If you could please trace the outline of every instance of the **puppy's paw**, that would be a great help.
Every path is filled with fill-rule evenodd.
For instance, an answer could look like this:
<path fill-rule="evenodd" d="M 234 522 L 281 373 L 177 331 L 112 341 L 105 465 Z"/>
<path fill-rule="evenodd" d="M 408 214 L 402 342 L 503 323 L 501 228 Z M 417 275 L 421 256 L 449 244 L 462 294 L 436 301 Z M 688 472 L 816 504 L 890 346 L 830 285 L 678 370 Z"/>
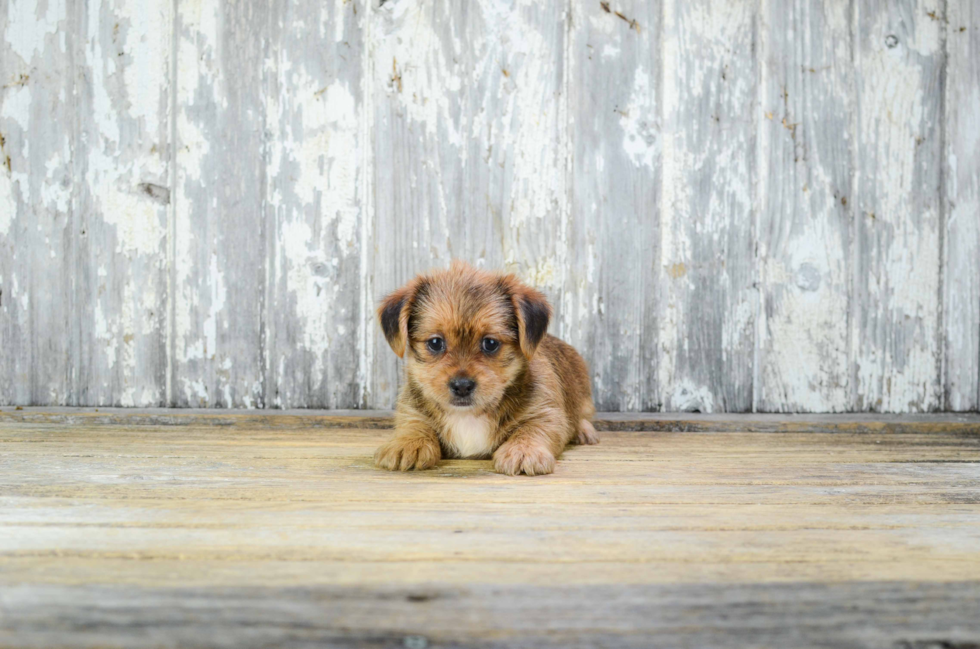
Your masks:
<path fill-rule="evenodd" d="M 553 472 L 556 460 L 554 454 L 542 445 L 520 441 L 513 441 L 504 444 L 493 455 L 494 470 L 500 473 L 513 476 L 522 473 L 529 476 L 549 474 Z"/>
<path fill-rule="evenodd" d="M 441 450 L 439 444 L 433 439 L 424 436 L 396 437 L 381 446 L 374 455 L 375 464 L 382 469 L 406 471 L 414 469 L 421 470 L 434 467 L 441 458 Z"/>
<path fill-rule="evenodd" d="M 592 424 L 588 421 L 584 419 L 580 421 L 578 434 L 573 443 L 583 445 L 593 445 L 599 443 L 599 438 Z"/>

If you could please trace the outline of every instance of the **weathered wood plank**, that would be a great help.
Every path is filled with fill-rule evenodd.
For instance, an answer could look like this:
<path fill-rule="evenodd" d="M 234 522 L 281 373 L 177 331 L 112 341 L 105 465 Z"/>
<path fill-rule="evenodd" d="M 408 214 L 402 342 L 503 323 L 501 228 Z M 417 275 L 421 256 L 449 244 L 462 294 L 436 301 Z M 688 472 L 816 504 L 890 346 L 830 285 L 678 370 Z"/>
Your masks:
<path fill-rule="evenodd" d="M 911 0 L 888 3 L 869 0 L 856 3 L 854 19 L 857 93 L 856 130 L 857 172 L 853 188 L 855 204 L 852 269 L 853 295 L 850 323 L 852 340 L 851 408 L 856 410 L 917 412 L 937 409 L 942 404 L 941 365 L 942 358 L 940 305 L 941 234 L 940 199 L 942 71 L 943 59 L 941 31 L 942 7 L 938 0 Z"/>
<path fill-rule="evenodd" d="M 721 411 L 750 411 L 752 406 L 757 303 L 753 215 L 756 129 L 758 124 L 756 35 L 757 5 L 746 0 L 677 0 L 665 3 L 663 50 L 663 173 L 661 199 L 661 231 L 659 341 L 659 378 L 661 397 L 665 410 L 712 412 Z"/>
<path fill-rule="evenodd" d="M 543 647 L 582 648 L 604 646 L 643 649 L 652 645 L 678 647 L 850 647 L 927 649 L 933 647 L 972 649 L 980 629 L 974 613 L 980 602 L 980 582 L 941 584 L 901 581 L 882 581 L 870 583 L 708 584 L 588 586 L 454 587 L 441 584 L 368 588 L 356 585 L 301 588 L 259 587 L 242 589 L 124 588 L 109 586 L 15 586 L 0 593 L 0 609 L 12 623 L 0 633 L 0 642 L 12 645 L 75 647 L 156 646 L 162 642 L 183 647 L 445 647 Z"/>
<path fill-rule="evenodd" d="M 0 5 L 0 203 L 0 403 L 37 404 L 72 404 L 71 319 L 75 302 L 72 272 L 74 249 L 71 236 L 73 167 L 72 126 L 74 121 L 72 51 L 77 33 L 70 10 L 65 1 L 7 0 Z"/>
<path fill-rule="evenodd" d="M 362 39 L 362 23 L 369 9 L 368 2 L 341 0 L 323 3 L 300 0 L 279 0 L 272 3 L 274 80 L 270 83 L 267 109 L 271 142 L 268 161 L 271 256 L 265 343 L 266 367 L 265 403 L 271 407 L 355 407 L 360 400 L 358 341 L 362 321 L 360 223 L 365 218 L 360 187 L 367 171 L 363 121 L 368 119 L 362 99 L 361 71 L 367 45 Z"/>
<path fill-rule="evenodd" d="M 373 186 L 376 201 L 364 245 L 368 255 L 365 324 L 366 407 L 392 407 L 400 378 L 400 369 L 373 319 L 373 308 L 380 298 L 419 272 L 459 257 L 477 265 L 514 271 L 549 295 L 561 321 L 559 294 L 566 255 L 567 198 L 564 143 L 565 115 L 563 56 L 566 32 L 565 12 L 559 3 L 506 0 L 483 3 L 452 2 L 438 3 L 386 2 L 372 12 L 371 41 L 374 45 L 371 83 L 374 109 Z"/>
<path fill-rule="evenodd" d="M 801 0 L 786 2 L 765 0 L 762 5 L 760 40 L 762 110 L 758 183 L 760 210 L 758 237 L 762 300 L 758 333 L 758 371 L 754 409 L 760 411 L 846 411 L 850 407 L 848 342 L 850 225 L 853 203 L 851 187 L 854 157 L 850 115 L 856 106 L 851 40 L 851 18 L 848 3 Z"/>
<path fill-rule="evenodd" d="M 263 354 L 267 254 L 266 209 L 266 81 L 269 38 L 269 7 L 264 3 L 177 0 L 176 180 L 170 267 L 172 285 L 170 406 L 256 407 L 264 404 L 265 364 Z"/>
<path fill-rule="evenodd" d="M 138 5 L 116 1 L 77 4 L 75 59 L 77 84 L 74 116 L 76 123 L 73 169 L 76 212 L 72 235 L 77 256 L 73 270 L 76 313 L 72 320 L 73 370 L 75 381 L 72 403 L 90 405 L 161 406 L 166 404 L 168 286 L 167 241 L 169 207 L 171 200 L 171 131 L 173 11 L 172 0 L 155 0 Z"/>
<path fill-rule="evenodd" d="M 980 6 L 969 0 L 949 1 L 946 6 L 945 41 L 946 57 L 944 118 L 943 189 L 945 225 L 944 296 L 945 318 L 945 408 L 956 411 L 980 410 L 980 112 Z"/>
<path fill-rule="evenodd" d="M 530 564 L 635 565 L 634 576 L 647 583 L 680 580 L 696 566 L 714 579 L 728 580 L 728 566 L 755 564 L 754 582 L 813 577 L 813 569 L 822 565 L 827 580 L 859 565 L 863 579 L 978 579 L 976 515 L 980 495 L 975 478 L 980 461 L 978 437 L 941 433 L 927 435 L 801 434 L 777 436 L 743 433 L 716 435 L 608 433 L 600 446 L 566 451 L 555 474 L 538 480 L 515 480 L 491 472 L 488 462 L 454 461 L 428 472 L 393 474 L 374 469 L 367 458 L 386 433 L 348 431 L 317 438 L 305 431 L 227 430 L 197 427 L 118 430 L 95 426 L 4 426 L 5 470 L 1 477 L 0 556 L 5 572 L 49 562 L 32 582 L 58 583 L 69 577 L 61 568 L 135 556 L 140 559 L 126 575 L 133 584 L 156 578 L 155 561 L 172 564 L 171 584 L 208 562 L 252 562 L 257 572 L 298 561 L 320 571 L 337 561 L 399 565 L 413 562 L 491 564 L 504 571 L 490 582 L 514 582 Z M 191 577 L 194 583 L 262 583 L 256 571 L 212 576 Z M 413 578 L 377 574 L 369 583 Z M 576 569 L 561 581 L 579 584 L 583 573 Z M 677 567 L 662 575 L 659 568 L 670 562 Z M 465 568 L 453 579 L 466 584 Z M 520 544 L 507 540 L 520 533 Z"/>
<path fill-rule="evenodd" d="M 657 382 L 657 281 L 660 267 L 659 208 L 662 127 L 661 120 L 661 6 L 647 2 L 616 2 L 603 5 L 593 0 L 576 0 L 573 4 L 569 50 L 569 113 L 571 158 L 569 248 L 563 289 L 561 332 L 589 361 L 597 408 L 608 410 L 659 410 L 661 405 Z"/>

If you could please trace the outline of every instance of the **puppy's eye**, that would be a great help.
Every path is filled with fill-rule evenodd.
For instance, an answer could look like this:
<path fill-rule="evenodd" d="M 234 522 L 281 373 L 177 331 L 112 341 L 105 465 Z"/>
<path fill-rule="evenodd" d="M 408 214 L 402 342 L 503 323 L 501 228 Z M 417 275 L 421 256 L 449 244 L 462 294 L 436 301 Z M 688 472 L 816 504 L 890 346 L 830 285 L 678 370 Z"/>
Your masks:
<path fill-rule="evenodd" d="M 488 337 L 482 339 L 481 344 L 481 348 L 484 353 L 488 354 L 492 354 L 498 350 L 500 346 L 500 342 L 498 340 Z"/>
<path fill-rule="evenodd" d="M 442 338 L 438 337 L 432 337 L 426 341 L 426 345 L 428 350 L 434 354 L 443 352 L 445 349 L 445 342 Z"/>

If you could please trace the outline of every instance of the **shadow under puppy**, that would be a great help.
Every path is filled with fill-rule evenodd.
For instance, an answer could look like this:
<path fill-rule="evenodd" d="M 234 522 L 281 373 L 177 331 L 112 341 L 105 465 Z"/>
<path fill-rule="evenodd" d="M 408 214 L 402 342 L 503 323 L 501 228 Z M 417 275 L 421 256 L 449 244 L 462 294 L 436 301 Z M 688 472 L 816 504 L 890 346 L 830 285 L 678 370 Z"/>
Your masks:
<path fill-rule="evenodd" d="M 419 276 L 384 299 L 378 311 L 381 327 L 395 354 L 406 359 L 406 380 L 397 399 L 394 437 L 376 451 L 375 463 L 388 470 L 428 469 L 442 458 L 493 458 L 494 470 L 508 475 L 539 475 L 552 473 L 557 458 L 568 443 L 593 444 L 599 442 L 591 422 L 595 411 L 585 362 L 574 348 L 546 332 L 552 309 L 543 294 L 521 283 L 515 276 L 479 271 L 462 262 L 454 262 L 449 270 L 438 270 Z"/>

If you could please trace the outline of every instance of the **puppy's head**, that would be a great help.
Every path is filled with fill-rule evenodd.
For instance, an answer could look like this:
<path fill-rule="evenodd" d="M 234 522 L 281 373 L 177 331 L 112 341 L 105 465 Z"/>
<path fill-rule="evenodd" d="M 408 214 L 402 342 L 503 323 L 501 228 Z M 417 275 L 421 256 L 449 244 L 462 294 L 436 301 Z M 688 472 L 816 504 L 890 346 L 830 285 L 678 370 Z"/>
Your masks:
<path fill-rule="evenodd" d="M 513 275 L 498 275 L 477 270 L 461 262 L 454 262 L 449 270 L 442 270 L 419 276 L 385 298 L 378 310 L 380 323 L 389 344 L 398 356 L 406 358 L 409 374 L 420 387 L 427 399 L 446 411 L 459 410 L 489 411 L 499 404 L 507 388 L 522 372 L 546 332 L 551 310 L 546 298 L 539 292 L 523 284 Z"/>

